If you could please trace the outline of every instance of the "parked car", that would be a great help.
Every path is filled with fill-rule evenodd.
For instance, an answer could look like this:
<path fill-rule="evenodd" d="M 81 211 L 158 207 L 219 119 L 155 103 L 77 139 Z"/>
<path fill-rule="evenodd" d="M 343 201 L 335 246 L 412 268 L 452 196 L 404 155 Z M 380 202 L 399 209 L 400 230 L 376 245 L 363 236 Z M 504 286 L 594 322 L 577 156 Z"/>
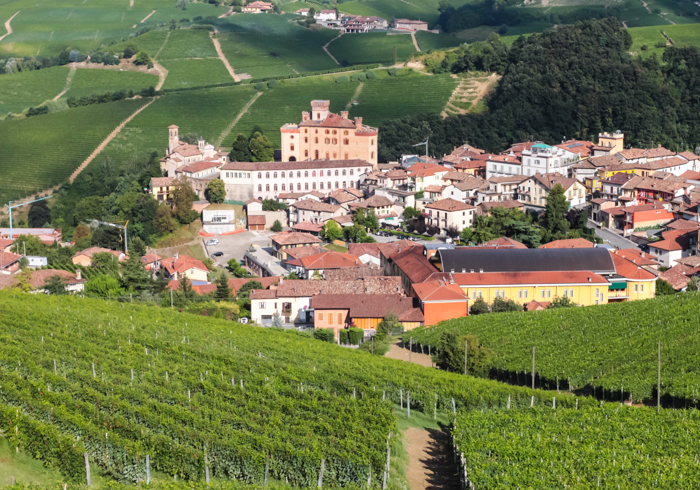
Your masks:
<path fill-rule="evenodd" d="M 220 257 L 224 255 L 224 253 L 220 251 L 218 251 L 211 254 L 211 257 Z"/>
<path fill-rule="evenodd" d="M 218 245 L 219 242 L 218 239 L 211 239 L 206 242 L 207 247 L 208 246 L 213 246 Z"/>

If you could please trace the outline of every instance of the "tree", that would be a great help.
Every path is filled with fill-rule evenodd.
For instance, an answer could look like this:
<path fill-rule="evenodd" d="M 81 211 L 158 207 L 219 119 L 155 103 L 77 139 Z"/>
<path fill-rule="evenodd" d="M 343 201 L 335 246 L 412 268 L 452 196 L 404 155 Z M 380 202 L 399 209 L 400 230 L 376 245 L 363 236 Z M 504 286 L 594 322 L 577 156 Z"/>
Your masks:
<path fill-rule="evenodd" d="M 377 332 L 376 337 L 381 340 L 392 334 L 394 332 L 398 332 L 403 331 L 403 325 L 399 321 L 397 315 L 393 313 L 389 313 L 387 316 L 382 319 L 377 328 Z"/>
<path fill-rule="evenodd" d="M 286 203 L 277 200 L 271 199 L 265 199 L 262 203 L 262 207 L 263 211 L 276 211 L 281 210 L 286 211 L 287 207 Z"/>
<path fill-rule="evenodd" d="M 215 293 L 215 297 L 216 301 L 231 301 L 231 292 L 230 288 L 228 284 L 228 279 L 225 273 L 222 273 L 219 277 L 217 281 L 217 287 Z"/>
<path fill-rule="evenodd" d="M 477 337 L 472 335 L 462 336 L 453 331 L 445 330 L 441 334 L 437 350 L 433 358 L 438 368 L 451 372 L 464 373 L 465 365 L 465 342 L 467 347 L 467 370 L 468 374 L 480 376 L 487 376 L 494 353 L 492 350 L 481 345 Z"/>
<path fill-rule="evenodd" d="M 136 255 L 139 257 L 143 257 L 146 253 L 146 245 L 143 239 L 137 236 L 130 239 L 129 244 L 129 251 L 130 255 Z"/>
<path fill-rule="evenodd" d="M 174 229 L 175 225 L 170 207 L 166 203 L 161 203 L 157 210 L 153 219 L 153 223 L 154 229 L 158 234 L 163 235 L 172 232 Z"/>
<path fill-rule="evenodd" d="M 556 297 L 547 307 L 547 309 L 563 308 L 574 307 L 579 305 L 567 297 Z"/>
<path fill-rule="evenodd" d="M 127 59 L 130 58 L 135 55 L 138 51 L 138 49 L 136 45 L 132 43 L 128 43 L 125 47 L 123 51 L 123 58 Z"/>
<path fill-rule="evenodd" d="M 478 315 L 488 313 L 491 311 L 487 303 L 479 296 L 472 304 L 469 310 L 469 315 Z"/>
<path fill-rule="evenodd" d="M 242 134 L 238 134 L 232 145 L 232 149 L 229 155 L 229 159 L 234 162 L 247 162 L 251 161 L 251 155 L 249 147 L 249 140 L 246 136 Z"/>
<path fill-rule="evenodd" d="M 422 215 L 421 211 L 420 211 L 413 207 L 408 206 L 404 209 L 403 216 L 405 220 L 412 220 L 421 217 Z"/>
<path fill-rule="evenodd" d="M 276 232 L 281 232 L 283 229 L 283 227 L 280 221 L 279 220 L 275 220 L 271 228 L 271 231 Z"/>
<path fill-rule="evenodd" d="M 282 318 L 279 312 L 275 312 L 273 315 L 272 320 L 272 326 L 275 327 L 282 327 L 283 323 Z"/>
<path fill-rule="evenodd" d="M 32 203 L 30 206 L 28 216 L 29 226 L 35 228 L 40 228 L 47 224 L 51 223 L 51 212 L 45 199 Z"/>
<path fill-rule="evenodd" d="M 268 138 L 259 132 L 256 132 L 251 138 L 249 142 L 249 148 L 251 156 L 251 161 L 256 162 L 270 162 L 274 160 L 274 148 L 272 144 L 268 139 Z"/>
<path fill-rule="evenodd" d="M 149 65 L 151 62 L 150 56 L 145 52 L 141 51 L 136 54 L 136 55 L 134 59 L 134 65 Z"/>
<path fill-rule="evenodd" d="M 66 287 L 66 281 L 59 275 L 53 275 L 46 279 L 44 284 L 44 288 L 48 294 L 55 295 L 64 295 L 68 294 Z"/>
<path fill-rule="evenodd" d="M 78 248 L 82 249 L 86 248 L 90 246 L 90 242 L 92 235 L 90 228 L 86 225 L 82 224 L 76 227 L 73 232 L 73 240 Z"/>
<path fill-rule="evenodd" d="M 261 290 L 265 288 L 260 281 L 255 280 L 251 280 L 242 285 L 237 292 L 238 298 L 243 299 L 248 299 L 252 289 L 259 289 Z"/>
<path fill-rule="evenodd" d="M 185 300 L 189 300 L 193 299 L 196 293 L 194 291 L 191 283 L 187 276 L 182 273 L 178 281 L 179 287 L 179 291 L 182 296 Z"/>
<path fill-rule="evenodd" d="M 145 266 L 138 255 L 132 255 L 122 264 L 121 273 L 121 282 L 123 287 L 126 291 L 138 293 L 150 290 L 153 282 L 149 273 L 145 268 Z"/>
<path fill-rule="evenodd" d="M 450 225 L 446 230 L 446 235 L 452 239 L 457 238 L 460 234 L 460 232 L 455 225 Z"/>
<path fill-rule="evenodd" d="M 686 290 L 689 291 L 700 291 L 700 278 L 697 277 L 699 276 L 692 276 L 688 281 L 686 286 Z"/>
<path fill-rule="evenodd" d="M 104 298 L 122 296 L 125 292 L 124 290 L 120 285 L 119 279 L 113 276 L 102 274 L 99 274 L 92 276 L 85 286 L 86 293 Z"/>
<path fill-rule="evenodd" d="M 208 199 L 211 203 L 221 203 L 225 200 L 226 196 L 226 192 L 225 185 L 223 181 L 219 179 L 212 179 L 209 183 L 207 187 L 207 191 Z"/>
<path fill-rule="evenodd" d="M 232 272 L 234 276 L 239 277 L 248 277 L 250 276 L 249 272 L 238 263 L 237 259 L 231 258 L 227 263 Z"/>
<path fill-rule="evenodd" d="M 18 254 L 25 254 L 25 249 L 27 255 L 45 255 L 47 247 L 41 242 L 39 238 L 33 235 L 20 235 L 15 241 L 12 246 L 11 251 Z"/>
<path fill-rule="evenodd" d="M 113 253 L 106 252 L 95 253 L 92 259 L 92 268 L 99 272 L 101 274 L 108 275 L 114 277 L 119 277 L 120 265 L 118 258 Z"/>
<path fill-rule="evenodd" d="M 180 177 L 174 181 L 175 190 L 173 192 L 173 203 L 175 210 L 175 214 L 179 222 L 183 224 L 188 224 L 197 219 L 198 213 L 195 212 L 192 207 L 194 200 L 194 194 L 188 178 Z"/>
<path fill-rule="evenodd" d="M 569 223 L 566 217 L 569 208 L 569 204 L 566 199 L 564 188 L 560 184 L 556 184 L 551 190 L 546 199 L 546 204 L 545 211 L 542 218 L 542 225 L 551 234 L 561 233 L 565 234 L 569 231 L 570 227 Z"/>
<path fill-rule="evenodd" d="M 671 286 L 671 284 L 666 281 L 662 279 L 656 279 L 656 296 L 672 295 L 676 293 L 675 289 Z"/>
<path fill-rule="evenodd" d="M 496 313 L 502 312 L 523 311 L 523 306 L 510 299 L 507 300 L 499 298 L 496 298 L 493 303 L 491 307 L 491 312 Z"/>
<path fill-rule="evenodd" d="M 343 231 L 340 226 L 333 220 L 328 220 L 324 225 L 322 231 L 322 236 L 330 242 L 340 239 L 343 235 Z"/>

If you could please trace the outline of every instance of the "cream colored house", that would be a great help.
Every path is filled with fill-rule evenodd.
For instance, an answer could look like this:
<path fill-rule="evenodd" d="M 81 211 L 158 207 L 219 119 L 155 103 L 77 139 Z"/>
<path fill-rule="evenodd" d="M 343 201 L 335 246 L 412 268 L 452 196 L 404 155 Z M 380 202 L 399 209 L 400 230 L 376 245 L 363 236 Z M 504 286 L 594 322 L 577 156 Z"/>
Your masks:
<path fill-rule="evenodd" d="M 552 173 L 548 174 L 536 174 L 522 181 L 518 186 L 517 192 L 519 201 L 531 206 L 543 208 L 546 204 L 547 197 L 554 186 L 558 184 L 564 188 L 566 198 L 569 203 L 570 207 L 580 205 L 585 203 L 586 191 L 585 185 L 579 181 L 573 178 L 569 178 L 557 173 Z"/>
<path fill-rule="evenodd" d="M 471 226 L 475 216 L 476 208 L 469 204 L 449 198 L 432 203 L 425 206 L 428 216 L 427 221 L 429 225 L 436 226 L 440 228 L 441 233 L 446 234 L 448 229 L 452 228 L 460 231 Z"/>

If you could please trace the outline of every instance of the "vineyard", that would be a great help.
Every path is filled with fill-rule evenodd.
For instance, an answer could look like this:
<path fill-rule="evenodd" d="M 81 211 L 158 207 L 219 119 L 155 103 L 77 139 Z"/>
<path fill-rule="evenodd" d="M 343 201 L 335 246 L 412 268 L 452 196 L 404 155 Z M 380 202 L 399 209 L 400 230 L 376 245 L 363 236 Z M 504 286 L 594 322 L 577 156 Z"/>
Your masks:
<path fill-rule="evenodd" d="M 476 408 L 545 406 L 552 401 L 547 393 L 437 371 L 356 352 L 291 333 L 258 328 L 146 306 L 110 305 L 101 300 L 30 295 L 1 291 L 0 296 L 0 324 L 4 341 L 0 345 L 0 427 L 11 443 L 77 481 L 84 477 L 83 453 L 87 452 L 93 465 L 112 478 L 134 482 L 144 479 L 146 454 L 154 471 L 187 480 L 202 480 L 208 470 L 212 477 L 262 483 L 269 455 L 269 478 L 299 486 L 315 486 L 324 460 L 323 482 L 330 486 L 362 485 L 381 486 L 388 433 L 396 428 L 391 403 L 405 405 L 410 398 L 411 409 L 429 413 Z M 557 405 L 572 407 L 578 402 L 570 396 L 557 397 Z M 591 403 L 581 398 L 580 406 Z"/>
<path fill-rule="evenodd" d="M 210 85 L 229 83 L 233 83 L 233 80 L 220 59 L 216 58 L 214 59 L 188 59 L 165 61 L 161 63 L 168 71 L 168 75 L 165 82 L 163 89 L 173 89 L 199 87 Z"/>
<path fill-rule="evenodd" d="M 50 114 L 21 119 L 6 120 L 0 123 L 0 173 L 3 177 L 0 181 L 0 202 L 6 202 L 50 187 L 66 180 L 73 171 L 100 143 L 115 127 L 146 102 L 145 100 L 128 100 L 119 102 L 82 107 Z"/>
<path fill-rule="evenodd" d="M 439 326 L 411 331 L 414 343 L 437 346 L 442 331 L 449 330 L 476 335 L 482 343 L 496 352 L 492 373 L 505 380 L 529 383 L 528 373 L 532 373 L 532 348 L 536 347 L 536 386 L 552 389 L 556 387 L 577 389 L 619 400 L 621 388 L 634 402 L 652 398 L 657 382 L 658 342 L 661 342 L 661 392 L 667 403 L 697 403 L 700 393 L 700 376 L 695 368 L 700 341 L 700 333 L 697 328 L 700 323 L 700 294 L 689 293 L 681 295 L 659 297 L 653 300 L 536 312 L 487 314 L 443 322 Z"/>
<path fill-rule="evenodd" d="M 65 84 L 68 71 L 68 67 L 54 67 L 48 69 L 0 76 L 0 116 L 4 117 L 9 113 L 20 113 L 30 107 L 35 107 L 52 98 L 61 92 Z"/>
<path fill-rule="evenodd" d="M 74 75 L 69 89 L 63 97 L 68 98 L 72 97 L 77 98 L 90 95 L 99 95 L 116 92 L 123 90 L 127 92 L 132 91 L 137 94 L 142 90 L 158 84 L 158 76 L 150 74 L 132 71 L 124 71 L 93 69 L 77 69 Z"/>
<path fill-rule="evenodd" d="M 393 52 L 395 48 L 397 56 L 396 61 L 404 61 L 416 52 L 410 35 L 404 34 L 369 33 L 361 35 L 344 35 L 332 42 L 328 48 L 337 60 L 343 65 L 380 63 L 386 65 L 394 64 Z"/>
<path fill-rule="evenodd" d="M 695 487 L 700 479 L 700 457 L 697 440 L 700 435 L 700 415 L 697 411 L 667 410 L 657 413 L 654 409 L 608 405 L 581 409 L 542 408 L 519 410 L 475 411 L 458 415 L 453 429 L 454 441 L 463 455 L 464 474 L 475 488 L 503 489 L 528 488 L 563 488 L 582 489 L 597 488 L 674 489 Z"/>

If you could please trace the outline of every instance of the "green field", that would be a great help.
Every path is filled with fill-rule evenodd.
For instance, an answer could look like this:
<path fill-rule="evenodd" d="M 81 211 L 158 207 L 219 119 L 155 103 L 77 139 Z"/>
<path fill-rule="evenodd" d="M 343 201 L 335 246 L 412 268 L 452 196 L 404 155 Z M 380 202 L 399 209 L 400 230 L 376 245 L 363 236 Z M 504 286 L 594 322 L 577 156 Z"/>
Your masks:
<path fill-rule="evenodd" d="M 326 29 L 310 29 L 299 26 L 292 21 L 297 16 L 291 15 L 262 16 L 253 14 L 240 14 L 215 22 L 220 32 L 219 37 L 223 51 L 237 73 L 248 73 L 254 78 L 285 76 L 338 68 L 335 63 L 321 48 L 339 33 Z M 265 22 L 261 21 L 260 17 L 265 17 Z"/>
<path fill-rule="evenodd" d="M 0 18 L 2 23 L 18 11 L 20 12 L 11 23 L 14 32 L 0 43 L 0 57 L 7 55 L 32 56 L 39 55 L 55 55 L 67 47 L 85 52 L 99 48 L 102 44 L 125 39 L 141 27 L 154 25 L 159 22 L 166 22 L 199 16 L 218 15 L 224 12 L 224 7 L 218 7 L 202 2 L 190 4 L 185 11 L 175 8 L 176 3 L 169 0 L 149 0 L 135 1 L 134 6 L 130 8 L 128 0 L 102 0 L 98 2 L 79 0 L 58 0 L 47 5 L 45 2 L 34 3 L 29 0 L 11 0 L 0 3 Z M 155 9 L 156 13 L 143 24 L 140 22 Z"/>
<path fill-rule="evenodd" d="M 47 69 L 11 74 L 0 75 L 0 115 L 5 116 L 8 112 L 20 113 L 29 107 L 39 105 L 45 101 L 51 99 L 60 93 L 65 86 L 68 73 L 68 67 L 53 67 Z"/>
<path fill-rule="evenodd" d="M 214 58 L 218 57 L 208 31 L 203 29 L 179 29 L 171 32 L 169 37 L 158 57 L 158 61 L 176 60 L 190 58 Z M 157 51 L 150 54 L 155 55 Z"/>
<path fill-rule="evenodd" d="M 128 44 L 135 45 L 139 51 L 143 51 L 147 53 L 152 57 L 155 57 L 158 52 L 163 48 L 166 43 L 166 39 L 168 39 L 172 36 L 173 32 L 164 30 L 154 30 L 119 43 L 110 46 L 105 50 L 114 53 L 121 53 Z"/>
<path fill-rule="evenodd" d="M 145 479 L 145 457 L 149 454 L 151 469 L 164 477 L 195 484 L 208 472 L 215 481 L 234 479 L 259 486 L 263 481 L 268 456 L 270 479 L 309 489 L 317 484 L 321 459 L 325 460 L 324 487 L 381 488 L 389 431 L 397 431 L 396 400 L 404 405 L 410 391 L 411 409 L 429 416 L 453 411 L 502 407 L 545 406 L 549 393 L 427 369 L 416 365 L 357 352 L 291 332 L 247 326 L 151 306 L 122 304 L 80 297 L 61 297 L 0 291 L 0 325 L 3 333 L 0 408 L 0 428 L 11 445 L 58 469 L 70 482 L 84 479 L 84 452 L 88 453 L 93 470 L 111 478 L 133 483 Z M 577 401 L 563 394 L 557 401 L 560 407 L 574 407 Z M 390 488 L 395 488 L 396 472 L 389 475 Z M 594 404 L 593 400 L 580 399 L 581 407 Z"/>
<path fill-rule="evenodd" d="M 416 51 L 410 36 L 405 34 L 368 33 L 366 34 L 345 34 L 331 43 L 328 49 L 342 65 L 366 64 L 379 63 L 391 66 L 394 62 L 394 48 L 396 46 L 397 62 L 404 61 Z"/>
<path fill-rule="evenodd" d="M 77 69 L 70 84 L 70 88 L 63 97 L 67 98 L 71 97 L 78 98 L 89 95 L 101 94 L 123 90 L 137 93 L 152 86 L 156 86 L 158 82 L 158 76 L 150 74 L 131 71 L 125 71 L 94 69 Z"/>
<path fill-rule="evenodd" d="M 465 457 L 465 470 L 474 488 L 559 488 L 580 489 L 603 488 L 657 488 L 670 489 L 694 487 L 700 476 L 696 452 L 700 416 L 697 411 L 665 410 L 661 414 L 650 408 L 604 406 L 577 410 L 545 408 L 467 412 L 458 415 L 452 430 L 456 443 Z"/>
<path fill-rule="evenodd" d="M 106 148 L 103 155 L 111 158 L 118 165 L 124 166 L 134 161 L 147 159 L 151 152 L 155 151 L 162 154 L 167 145 L 167 127 L 173 124 L 180 126 L 180 135 L 192 133 L 203 137 L 213 144 L 225 128 L 231 123 L 238 113 L 254 94 L 251 86 L 240 86 L 169 94 L 160 98 L 132 120 Z"/>
<path fill-rule="evenodd" d="M 632 37 L 633 41 L 633 45 L 631 51 L 635 54 L 639 54 L 644 57 L 650 56 L 654 52 L 660 60 L 666 47 L 656 47 L 656 44 L 660 42 L 666 43 L 667 39 L 662 35 L 662 31 L 673 40 L 673 45 L 677 47 L 700 46 L 700 25 L 692 24 L 685 24 L 683 25 L 667 25 L 648 27 L 642 27 L 630 28 L 628 31 Z M 642 45 L 646 45 L 647 49 L 644 51 L 640 50 Z"/>
<path fill-rule="evenodd" d="M 0 123 L 0 173 L 4 176 L 0 181 L 0 202 L 4 203 L 63 182 L 118 124 L 146 102 L 145 100 L 130 100 L 113 103 L 94 105 L 23 119 L 6 120 Z"/>
<path fill-rule="evenodd" d="M 172 89 L 196 87 L 226 83 L 233 83 L 234 81 L 220 59 L 217 58 L 213 59 L 200 59 L 196 60 L 192 59 L 165 61 L 161 63 L 164 68 L 168 70 L 168 74 L 163 89 Z"/>
<path fill-rule="evenodd" d="M 662 394 L 697 401 L 700 390 L 700 375 L 696 369 L 697 352 L 700 347 L 700 333 L 696 327 L 700 322 L 700 294 L 687 293 L 682 295 L 664 296 L 651 300 L 536 312 L 487 314 L 443 322 L 437 326 L 412 332 L 415 342 L 436 345 L 443 330 L 453 330 L 476 335 L 483 344 L 494 349 L 497 355 L 492 368 L 512 373 L 532 372 L 532 347 L 536 348 L 538 385 L 554 388 L 560 380 L 561 386 L 566 388 L 565 380 L 569 380 L 573 389 L 597 387 L 599 396 L 602 388 L 606 390 L 606 396 L 618 397 L 621 389 L 635 401 L 651 399 L 657 380 L 657 342 L 662 343 Z"/>
<path fill-rule="evenodd" d="M 416 39 L 422 51 L 424 52 L 432 50 L 442 49 L 456 47 L 464 43 L 464 41 L 453 36 L 445 34 L 437 34 L 424 31 L 416 32 Z"/>
<path fill-rule="evenodd" d="M 440 113 L 444 108 L 452 93 L 459 81 L 448 75 L 437 75 L 433 76 L 415 76 L 391 77 L 380 80 L 366 81 L 357 100 L 359 104 L 351 107 L 350 112 L 350 117 L 362 116 L 367 124 L 378 126 L 383 120 L 401 117 L 408 114 L 431 113 Z"/>

